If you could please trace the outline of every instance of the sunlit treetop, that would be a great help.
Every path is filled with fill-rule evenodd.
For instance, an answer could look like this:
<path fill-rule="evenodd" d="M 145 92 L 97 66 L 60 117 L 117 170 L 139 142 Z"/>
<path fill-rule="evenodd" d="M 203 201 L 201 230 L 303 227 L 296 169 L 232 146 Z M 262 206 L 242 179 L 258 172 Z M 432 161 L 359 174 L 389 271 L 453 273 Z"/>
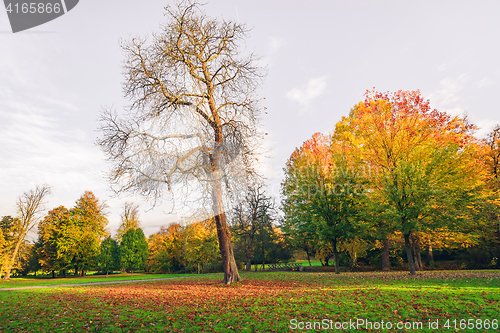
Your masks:
<path fill-rule="evenodd" d="M 456 144 L 458 149 L 479 145 L 479 141 L 472 135 L 476 129 L 474 125 L 468 122 L 467 118 L 461 118 L 430 108 L 430 101 L 423 98 L 418 90 L 416 91 L 379 92 L 372 90 L 366 92 L 364 100 L 355 105 L 348 117 L 344 117 L 336 126 L 334 138 L 358 147 L 363 147 L 367 159 L 382 167 L 388 167 L 416 152 L 418 147 L 445 146 Z"/>
<path fill-rule="evenodd" d="M 312 138 L 307 140 L 303 143 L 301 147 L 295 149 L 287 162 L 287 166 L 290 167 L 297 166 L 298 163 L 306 162 L 317 162 L 328 163 L 330 158 L 329 150 L 330 148 L 330 138 L 326 136 L 319 132 L 313 134 Z"/>

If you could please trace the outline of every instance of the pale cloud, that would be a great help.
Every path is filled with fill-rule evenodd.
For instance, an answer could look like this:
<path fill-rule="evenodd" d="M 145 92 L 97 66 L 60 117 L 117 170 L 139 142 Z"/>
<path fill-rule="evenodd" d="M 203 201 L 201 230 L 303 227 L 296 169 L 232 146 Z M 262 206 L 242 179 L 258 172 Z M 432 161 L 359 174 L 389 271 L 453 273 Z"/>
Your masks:
<path fill-rule="evenodd" d="M 309 80 L 306 86 L 299 88 L 294 88 L 287 93 L 286 96 L 290 100 L 298 102 L 303 108 L 302 112 L 314 99 L 315 99 L 322 95 L 326 90 L 327 85 L 326 80 L 326 76 L 320 76 L 322 77 L 314 78 Z"/>
<path fill-rule="evenodd" d="M 450 64 L 448 63 L 444 63 L 440 65 L 437 68 L 438 71 L 444 71 L 450 67 Z"/>
<path fill-rule="evenodd" d="M 462 115 L 466 110 L 460 103 L 460 93 L 464 86 L 467 81 L 467 75 L 462 73 L 458 78 L 454 79 L 449 77 L 443 78 L 440 82 L 439 88 L 427 95 L 431 101 L 431 105 L 441 111 L 444 111 L 450 114 L 455 115 Z"/>
<path fill-rule="evenodd" d="M 282 47 L 286 45 L 286 43 L 283 39 L 276 37 L 269 37 L 268 46 L 269 44 L 269 54 L 272 55 L 279 51 Z"/>
<path fill-rule="evenodd" d="M 103 166 L 102 156 L 97 147 L 93 145 L 93 138 L 79 129 L 62 129 L 56 120 L 46 115 L 33 112 L 31 113 L 16 113 L 2 114 L 2 118 L 9 120 L 9 126 L 0 132 L 0 141 L 3 145 L 0 149 L 0 154 L 4 157 L 0 163 L 0 167 L 5 177 L 4 182 L 15 188 L 19 186 L 19 179 L 25 179 L 27 184 L 32 185 L 45 182 L 62 189 L 70 190 L 82 182 L 88 186 L 97 186 L 102 187 L 95 178 L 91 171 Z"/>
<path fill-rule="evenodd" d="M 493 84 L 493 82 L 489 77 L 485 77 L 479 81 L 475 83 L 475 85 L 478 89 L 489 86 Z"/>
<path fill-rule="evenodd" d="M 472 123 L 473 123 L 479 128 L 474 135 L 478 138 L 483 138 L 490 132 L 494 125 L 499 122 L 488 118 L 478 116 L 476 113 L 468 114 L 468 106 L 463 106 L 463 100 L 461 97 L 466 89 L 466 84 L 468 80 L 466 74 L 463 74 L 454 79 L 449 77 L 442 79 L 438 89 L 428 95 L 431 102 L 432 107 L 436 108 L 440 111 L 443 111 L 455 116 L 463 116 L 467 113 Z M 474 83 L 477 89 L 483 87 L 493 84 L 492 80 L 486 77 Z"/>
<path fill-rule="evenodd" d="M 462 62 L 463 62 L 463 58 L 462 56 L 458 56 L 445 62 L 437 66 L 437 70 L 441 72 L 443 71 L 447 71 L 452 69 Z"/>
<path fill-rule="evenodd" d="M 286 44 L 285 40 L 281 38 L 277 37 L 268 37 L 267 46 L 267 51 L 265 55 L 261 60 L 262 62 L 259 64 L 264 67 L 269 66 L 273 66 L 278 58 L 278 55 L 280 51 Z"/>
<path fill-rule="evenodd" d="M 487 118 L 484 118 L 477 121 L 474 121 L 474 124 L 479 128 L 477 132 L 475 133 L 475 137 L 479 138 L 481 139 L 486 137 L 488 133 L 490 133 L 496 125 L 500 124 L 500 122 L 492 120 Z"/>

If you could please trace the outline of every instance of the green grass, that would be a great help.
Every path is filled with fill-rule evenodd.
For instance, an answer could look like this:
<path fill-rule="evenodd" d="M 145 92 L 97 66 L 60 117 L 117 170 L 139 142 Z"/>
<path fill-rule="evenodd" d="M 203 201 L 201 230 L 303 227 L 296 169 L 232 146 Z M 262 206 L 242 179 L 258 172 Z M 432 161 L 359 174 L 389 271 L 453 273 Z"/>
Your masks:
<path fill-rule="evenodd" d="M 206 332 L 279 332 L 304 331 L 292 327 L 312 323 L 329 324 L 356 322 L 360 320 L 376 323 L 422 323 L 422 329 L 390 330 L 394 332 L 498 332 L 500 328 L 492 329 L 491 320 L 500 321 L 500 271 L 433 271 L 420 273 L 415 277 L 403 272 L 385 273 L 345 273 L 338 275 L 330 273 L 275 272 L 271 273 L 242 273 L 243 281 L 227 286 L 220 284 L 221 276 L 199 276 L 178 280 L 152 281 L 130 284 L 41 289 L 0 292 L 0 332 L 69 332 L 163 332 L 167 331 Z M 384 330 L 362 326 L 357 329 L 349 328 L 343 331 L 355 332 L 360 331 L 380 332 Z M 460 329 L 460 320 L 473 320 L 474 329 Z M 489 319 L 490 330 L 476 326 Z M 430 322 L 439 324 L 438 329 L 429 328 Z"/>
<path fill-rule="evenodd" d="M 133 274 L 133 276 L 123 273 L 125 274 L 114 274 L 107 277 L 103 275 L 88 276 L 82 277 L 71 277 L 69 276 L 65 278 L 38 278 L 33 277 L 15 278 L 5 281 L 0 279 L 0 289 L 11 288 L 35 286 L 46 286 L 66 284 L 91 283 L 98 282 L 120 281 L 131 280 L 165 278 L 187 276 L 194 276 L 198 274 L 147 274 L 141 273 Z"/>
<path fill-rule="evenodd" d="M 297 260 L 296 263 L 301 263 L 303 267 L 304 266 L 309 266 L 309 261 L 307 260 Z M 322 266 L 320 261 L 318 260 L 311 260 L 311 266 Z M 329 265 L 334 267 L 335 265 L 335 263 L 332 259 L 330 262 L 329 260 Z"/>
<path fill-rule="evenodd" d="M 303 265 L 301 266 L 308 267 L 309 265 L 309 264 L 308 260 L 296 260 L 296 261 L 292 263 L 298 263 Z M 262 264 L 254 264 L 250 267 L 252 267 L 252 271 L 255 271 L 255 267 L 257 266 L 257 270 L 260 271 L 262 270 Z M 320 261 L 318 260 L 311 260 L 311 266 L 322 266 Z M 330 261 L 329 264 L 334 267 L 335 265 L 333 261 Z M 269 264 L 265 264 L 266 269 L 268 268 Z"/>

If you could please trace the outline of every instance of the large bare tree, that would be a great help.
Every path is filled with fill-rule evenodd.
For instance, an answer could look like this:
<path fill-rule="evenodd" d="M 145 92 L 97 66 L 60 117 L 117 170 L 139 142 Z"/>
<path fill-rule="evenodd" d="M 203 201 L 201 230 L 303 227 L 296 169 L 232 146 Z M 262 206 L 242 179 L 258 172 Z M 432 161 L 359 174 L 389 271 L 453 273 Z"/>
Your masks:
<path fill-rule="evenodd" d="M 20 249 L 28 234 L 34 227 L 38 225 L 41 216 L 40 214 L 44 208 L 44 201 L 46 197 L 50 192 L 50 188 L 47 184 L 46 185 L 38 186 L 35 189 L 25 193 L 19 197 L 16 203 L 19 216 L 15 221 L 13 228 L 15 228 L 14 237 L 10 251 L 7 258 L 4 280 L 10 279 L 10 273 Z"/>
<path fill-rule="evenodd" d="M 208 17 L 197 2 L 185 1 L 166 9 L 167 23 L 150 40 L 135 38 L 121 45 L 127 56 L 124 63 L 125 81 L 123 86 L 125 95 L 131 102 L 125 116 L 119 116 L 111 109 L 103 110 L 101 122 L 102 137 L 98 141 L 113 166 L 110 177 L 115 190 L 120 193 L 125 191 L 143 195 L 155 201 L 163 197 L 166 189 L 175 198 L 180 197 L 185 204 L 191 205 L 194 200 L 209 208 L 215 218 L 224 271 L 224 283 L 229 284 L 240 279 L 233 254 L 230 231 L 226 222 L 225 199 L 240 176 L 244 178 L 254 158 L 254 150 L 258 133 L 256 126 L 259 111 L 255 97 L 255 90 L 261 80 L 263 72 L 257 65 L 257 58 L 252 54 L 245 56 L 240 54 L 241 45 L 248 33 L 245 26 L 234 22 Z"/>

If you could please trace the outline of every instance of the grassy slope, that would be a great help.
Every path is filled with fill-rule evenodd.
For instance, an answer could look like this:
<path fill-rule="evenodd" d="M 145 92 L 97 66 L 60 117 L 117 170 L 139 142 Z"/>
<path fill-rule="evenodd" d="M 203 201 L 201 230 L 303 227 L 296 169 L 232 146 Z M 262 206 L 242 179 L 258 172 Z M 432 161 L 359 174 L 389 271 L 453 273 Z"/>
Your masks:
<path fill-rule="evenodd" d="M 259 331 L 290 331 L 291 320 L 296 319 L 296 323 L 329 320 L 333 323 L 361 319 L 376 322 L 422 322 L 425 329 L 430 321 L 439 320 L 439 332 L 456 331 L 442 327 L 447 322 L 453 326 L 453 319 L 459 324 L 461 319 L 473 319 L 475 324 L 478 319 L 500 320 L 500 275 L 499 271 L 473 272 L 434 272 L 423 272 L 414 278 L 405 273 L 347 273 L 339 275 L 328 273 L 276 273 L 242 274 L 244 281 L 230 286 L 220 285 L 220 277 L 209 276 L 180 280 L 170 280 L 122 285 L 82 287 L 8 292 L 0 292 L 0 331 L 23 331 L 30 329 L 36 332 L 51 331 L 101 331 L 112 332 L 145 331 L 182 331 L 217 332 L 236 331 L 250 332 Z M 499 328 L 487 330 L 476 328 L 460 332 L 497 332 Z M 409 329 L 404 332 L 422 331 Z M 368 330 L 376 333 L 381 329 Z"/>

